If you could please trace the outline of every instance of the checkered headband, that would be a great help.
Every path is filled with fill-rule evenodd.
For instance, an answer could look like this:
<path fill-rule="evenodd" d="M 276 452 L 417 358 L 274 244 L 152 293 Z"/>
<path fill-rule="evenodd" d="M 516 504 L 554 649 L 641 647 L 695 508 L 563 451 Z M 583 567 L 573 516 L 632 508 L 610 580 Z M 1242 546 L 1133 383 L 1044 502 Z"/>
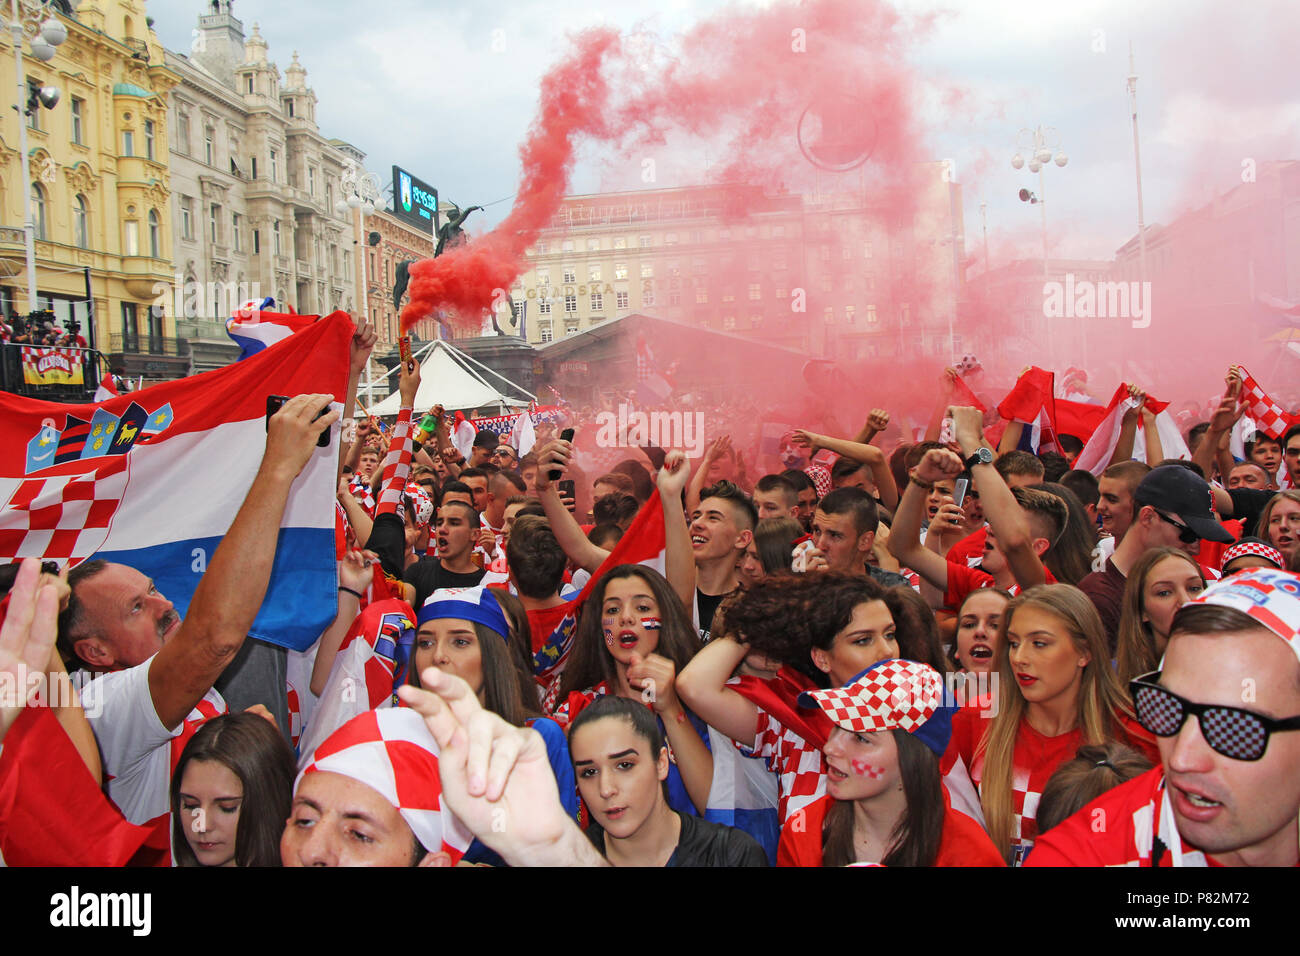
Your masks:
<path fill-rule="evenodd" d="M 319 771 L 337 773 L 362 783 L 376 791 L 399 812 L 423 847 L 430 852 L 446 851 L 455 863 L 462 857 L 474 837 L 458 818 L 442 807 L 437 745 L 421 716 L 411 709 L 394 708 L 368 711 L 350 720 L 328 737 L 310 757 L 295 782 L 295 794 L 305 774 Z"/>
<path fill-rule="evenodd" d="M 1244 538 L 1228 548 L 1223 552 L 1221 563 L 1221 569 L 1226 568 L 1231 561 L 1246 556 L 1256 556 L 1272 562 L 1279 569 L 1285 569 L 1286 561 L 1281 552 L 1265 542 L 1256 538 Z"/>
<path fill-rule="evenodd" d="M 1188 604 L 1211 604 L 1234 608 L 1244 613 L 1286 641 L 1300 659 L 1300 574 L 1268 568 L 1254 568 L 1224 578 L 1212 584 Z"/>
<path fill-rule="evenodd" d="M 917 737 L 940 756 L 945 752 L 951 733 L 951 717 L 956 708 L 946 696 L 943 679 L 939 673 L 924 663 L 896 659 L 879 662 L 858 675 L 843 687 L 804 692 L 799 698 L 800 705 L 806 707 L 819 706 L 836 726 L 853 733 L 862 733 L 901 729 Z"/>

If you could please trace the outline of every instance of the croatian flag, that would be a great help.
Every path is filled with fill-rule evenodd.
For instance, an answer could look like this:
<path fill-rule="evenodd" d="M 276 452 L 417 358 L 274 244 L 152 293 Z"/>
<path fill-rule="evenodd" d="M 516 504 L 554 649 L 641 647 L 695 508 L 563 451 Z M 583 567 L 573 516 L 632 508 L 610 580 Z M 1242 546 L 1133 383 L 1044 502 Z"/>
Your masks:
<path fill-rule="evenodd" d="M 454 421 L 454 426 L 451 433 L 451 440 L 452 444 L 460 455 L 465 458 L 470 458 L 474 439 L 478 430 L 476 426 L 465 418 L 462 411 L 456 411 Z"/>
<path fill-rule="evenodd" d="M 510 433 L 510 444 L 514 446 L 518 456 L 522 457 L 530 452 L 536 443 L 536 436 L 532 416 L 533 405 L 517 415 Z"/>
<path fill-rule="evenodd" d="M 637 394 L 638 401 L 645 405 L 661 404 L 671 395 L 673 388 L 671 384 L 659 370 L 652 351 L 643 333 L 637 336 L 636 368 Z"/>
<path fill-rule="evenodd" d="M 266 442 L 266 404 L 269 394 L 328 393 L 345 396 L 353 322 L 339 311 L 289 339 L 229 367 L 119 396 L 97 405 L 60 405 L 0 392 L 0 563 L 31 556 L 74 564 L 95 557 L 128 565 L 149 576 L 182 615 L 258 472 Z M 333 619 L 337 609 L 334 534 L 338 444 L 336 424 L 328 448 L 317 448 L 294 484 L 278 533 L 276 556 L 267 594 L 249 635 L 300 651 L 310 646 Z"/>
<path fill-rule="evenodd" d="M 1022 434 L 1022 445 L 1027 444 L 1027 449 L 1036 454 L 1040 451 L 1050 450 L 1061 451 L 1057 441 L 1056 402 L 1054 395 L 1054 374 L 1038 367 L 1032 367 L 1021 376 L 1008 394 L 998 406 L 998 412 L 1004 420 L 1020 422 L 1029 426 Z"/>
<path fill-rule="evenodd" d="M 1138 404 L 1129 395 L 1127 383 L 1121 383 L 1113 395 L 1103 417 L 1074 463 L 1074 468 L 1086 470 L 1097 476 L 1108 467 L 1119 440 L 1124 412 Z M 1145 408 L 1153 412 L 1163 454 L 1166 459 L 1191 460 L 1191 454 L 1175 422 L 1167 410 L 1168 404 L 1146 395 Z M 1145 425 L 1139 420 L 1136 433 L 1132 459 L 1146 462 Z"/>
<path fill-rule="evenodd" d="M 260 302 L 252 301 L 245 303 L 226 324 L 228 334 L 242 352 L 237 360 L 241 361 L 265 349 L 314 324 L 320 316 L 276 313 L 268 310 L 274 306 L 274 298 L 267 297 Z"/>

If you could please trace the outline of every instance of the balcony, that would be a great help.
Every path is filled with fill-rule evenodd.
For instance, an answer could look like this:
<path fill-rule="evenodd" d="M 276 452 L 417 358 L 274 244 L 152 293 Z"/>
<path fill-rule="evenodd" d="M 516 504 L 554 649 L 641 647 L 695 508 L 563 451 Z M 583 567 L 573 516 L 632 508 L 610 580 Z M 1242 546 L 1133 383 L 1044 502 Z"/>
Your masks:
<path fill-rule="evenodd" d="M 135 354 L 144 354 L 155 356 L 187 357 L 190 351 L 188 339 L 146 335 L 125 335 L 121 333 L 110 333 L 110 351 L 114 353 Z"/>
<path fill-rule="evenodd" d="M 146 335 L 125 335 L 121 333 L 110 333 L 109 367 L 122 369 L 122 374 L 129 378 L 142 378 L 155 381 L 172 380 L 189 375 L 192 369 L 190 343 L 187 339 Z"/>
<path fill-rule="evenodd" d="M 297 259 L 296 262 L 297 273 L 299 277 L 311 277 L 312 271 L 309 262 L 303 259 Z"/>

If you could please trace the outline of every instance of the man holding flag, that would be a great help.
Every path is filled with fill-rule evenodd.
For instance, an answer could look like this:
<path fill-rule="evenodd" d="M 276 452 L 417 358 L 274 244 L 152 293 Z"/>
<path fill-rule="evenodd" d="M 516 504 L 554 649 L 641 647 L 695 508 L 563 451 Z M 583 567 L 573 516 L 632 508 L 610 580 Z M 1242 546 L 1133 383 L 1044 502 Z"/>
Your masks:
<path fill-rule="evenodd" d="M 303 394 L 289 400 L 268 422 L 266 448 L 255 481 L 200 581 L 184 619 L 147 576 L 129 566 L 98 560 L 78 565 L 68 577 L 73 593 L 60 621 L 60 641 L 99 674 L 83 690 L 83 701 L 102 751 L 110 796 L 133 824 L 167 819 L 169 777 L 180 747 L 202 721 L 225 711 L 225 703 L 211 687 L 239 651 L 263 602 L 276 553 L 277 538 L 265 529 L 280 527 L 294 482 L 315 453 L 318 437 L 339 419 L 337 410 L 315 417 L 334 397 L 326 394 Z"/>

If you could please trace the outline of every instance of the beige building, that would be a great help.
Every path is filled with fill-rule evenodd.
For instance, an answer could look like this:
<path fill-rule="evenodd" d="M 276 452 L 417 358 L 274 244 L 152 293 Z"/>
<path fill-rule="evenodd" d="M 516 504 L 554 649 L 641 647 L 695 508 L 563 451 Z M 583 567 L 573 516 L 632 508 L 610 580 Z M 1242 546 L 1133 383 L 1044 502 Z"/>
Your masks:
<path fill-rule="evenodd" d="M 52 309 L 59 320 L 77 319 L 85 337 L 130 377 L 158 381 L 187 374 L 190 362 L 170 315 L 152 308 L 160 286 L 170 282 L 173 238 L 168 207 L 170 189 L 167 96 L 180 78 L 164 63 L 164 51 L 145 17 L 145 5 L 137 0 L 82 0 L 74 11 L 69 3 L 54 4 L 69 35 L 52 60 L 41 63 L 24 50 L 23 66 L 29 84 L 59 87 L 62 96 L 54 109 L 37 109 L 28 117 L 6 107 L 0 114 L 0 304 L 7 315 L 28 313 L 23 228 L 25 191 L 30 191 L 34 203 L 36 276 L 39 306 Z M 13 80 L 15 54 L 11 33 L 0 35 L 0 74 Z M 18 122 L 27 122 L 28 156 L 20 157 Z"/>
<path fill-rule="evenodd" d="M 960 355 L 960 338 L 948 338 L 960 294 L 959 275 L 962 241 L 960 186 L 944 177 L 942 163 L 928 165 L 914 221 L 886 230 L 884 211 L 865 195 L 844 194 L 813 197 L 769 193 L 757 187 L 692 187 L 566 197 L 558 214 L 528 253 L 528 267 L 511 292 L 524 305 L 527 341 L 540 345 L 620 316 L 641 313 L 742 335 L 811 354 L 852 358 L 946 354 L 952 344 Z"/>
<path fill-rule="evenodd" d="M 291 306 L 300 312 L 325 314 L 337 309 L 358 313 L 361 301 L 357 288 L 356 237 L 353 217 L 334 210 L 344 172 L 365 158 L 354 146 L 323 137 L 314 119 L 317 100 L 296 52 L 282 77 L 256 24 L 247 38 L 229 0 L 204 2 L 189 54 L 167 52 L 168 64 L 180 80 L 170 97 L 171 157 L 175 262 L 168 314 L 178 314 L 178 327 L 191 341 L 197 369 L 220 366 L 237 355 L 223 327 L 230 313 L 243 300 L 273 296 L 279 309 Z"/>

